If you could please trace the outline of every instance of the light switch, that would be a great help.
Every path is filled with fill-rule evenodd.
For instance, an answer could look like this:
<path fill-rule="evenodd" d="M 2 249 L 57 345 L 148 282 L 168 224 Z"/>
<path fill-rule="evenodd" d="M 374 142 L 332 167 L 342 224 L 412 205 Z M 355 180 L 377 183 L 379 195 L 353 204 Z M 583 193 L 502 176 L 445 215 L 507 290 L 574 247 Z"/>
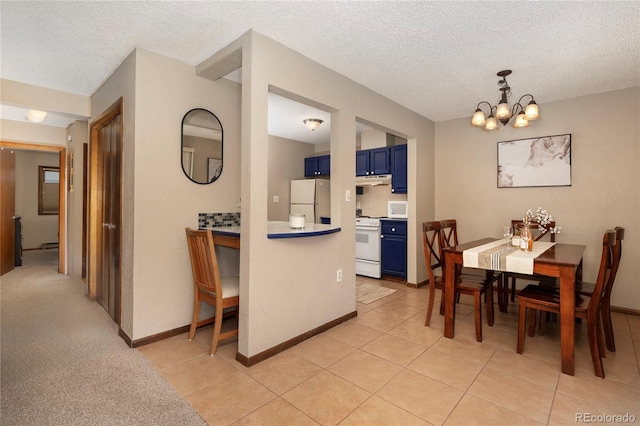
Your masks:
<path fill-rule="evenodd" d="M 274 203 L 278 203 L 279 201 L 279 197 L 278 195 L 274 195 L 273 197 L 273 201 Z"/>
<path fill-rule="evenodd" d="M 345 195 L 345 200 L 346 202 L 350 202 L 351 200 L 351 192 L 350 190 L 346 190 Z"/>

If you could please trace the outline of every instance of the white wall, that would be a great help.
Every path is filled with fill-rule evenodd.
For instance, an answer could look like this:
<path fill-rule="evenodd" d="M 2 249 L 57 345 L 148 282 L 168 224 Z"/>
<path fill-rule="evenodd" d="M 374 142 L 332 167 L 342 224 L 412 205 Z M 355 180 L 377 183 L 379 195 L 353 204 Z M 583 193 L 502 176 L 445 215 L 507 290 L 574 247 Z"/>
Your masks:
<path fill-rule="evenodd" d="M 586 245 L 583 270 L 585 280 L 594 281 L 598 271 L 601 240 L 605 230 L 618 226 L 626 227 L 622 261 L 612 296 L 612 305 L 640 310 L 640 292 L 637 287 L 640 273 L 640 192 L 640 176 L 638 166 L 640 158 L 640 87 L 633 88 L 540 105 L 541 119 L 522 129 L 514 129 L 509 125 L 496 132 L 486 132 L 470 125 L 470 118 L 436 123 L 436 215 L 438 219 L 457 218 L 460 238 L 467 241 L 486 236 L 500 237 L 501 228 L 512 219 L 522 217 L 527 209 L 546 208 L 563 229 L 557 237 L 558 242 Z M 568 187 L 522 188 L 497 188 L 496 180 L 497 158 L 497 142 L 566 133 L 572 133 L 572 185 Z"/>

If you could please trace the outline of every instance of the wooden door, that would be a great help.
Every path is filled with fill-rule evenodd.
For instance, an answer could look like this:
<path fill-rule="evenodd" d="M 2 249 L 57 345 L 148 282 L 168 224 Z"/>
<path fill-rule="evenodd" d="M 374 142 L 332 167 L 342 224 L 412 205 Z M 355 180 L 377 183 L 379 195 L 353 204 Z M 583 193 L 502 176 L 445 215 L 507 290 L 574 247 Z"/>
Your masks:
<path fill-rule="evenodd" d="M 1 149 L 0 152 L 0 276 L 14 269 L 15 263 L 15 224 L 13 218 L 15 211 L 15 156 L 12 150 L 8 149 Z"/>
<path fill-rule="evenodd" d="M 91 164 L 90 249 L 89 263 L 90 277 L 90 296 L 94 297 L 116 322 L 120 325 L 121 287 L 121 212 L 122 130 L 121 101 L 113 106 L 91 126 Z"/>

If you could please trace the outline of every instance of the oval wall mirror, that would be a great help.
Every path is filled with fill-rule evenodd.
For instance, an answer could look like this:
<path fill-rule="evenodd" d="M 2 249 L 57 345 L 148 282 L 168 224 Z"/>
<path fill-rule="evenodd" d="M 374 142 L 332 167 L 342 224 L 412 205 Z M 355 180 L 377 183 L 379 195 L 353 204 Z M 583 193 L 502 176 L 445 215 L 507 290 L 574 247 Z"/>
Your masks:
<path fill-rule="evenodd" d="M 214 182 L 221 175 L 223 167 L 223 128 L 217 116 L 205 109 L 195 108 L 186 113 L 182 121 L 181 156 L 183 171 L 188 178 L 197 184 L 208 184 Z"/>

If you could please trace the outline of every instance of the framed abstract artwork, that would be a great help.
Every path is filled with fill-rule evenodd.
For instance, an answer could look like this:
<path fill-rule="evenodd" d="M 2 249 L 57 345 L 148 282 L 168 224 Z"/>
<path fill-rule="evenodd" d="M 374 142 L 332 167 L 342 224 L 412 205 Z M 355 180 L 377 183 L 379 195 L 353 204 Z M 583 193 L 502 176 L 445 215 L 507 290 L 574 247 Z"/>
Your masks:
<path fill-rule="evenodd" d="M 534 187 L 557 186 L 571 186 L 571 134 L 561 134 L 563 135 L 548 136 L 509 141 L 497 142 L 497 188 Z"/>

